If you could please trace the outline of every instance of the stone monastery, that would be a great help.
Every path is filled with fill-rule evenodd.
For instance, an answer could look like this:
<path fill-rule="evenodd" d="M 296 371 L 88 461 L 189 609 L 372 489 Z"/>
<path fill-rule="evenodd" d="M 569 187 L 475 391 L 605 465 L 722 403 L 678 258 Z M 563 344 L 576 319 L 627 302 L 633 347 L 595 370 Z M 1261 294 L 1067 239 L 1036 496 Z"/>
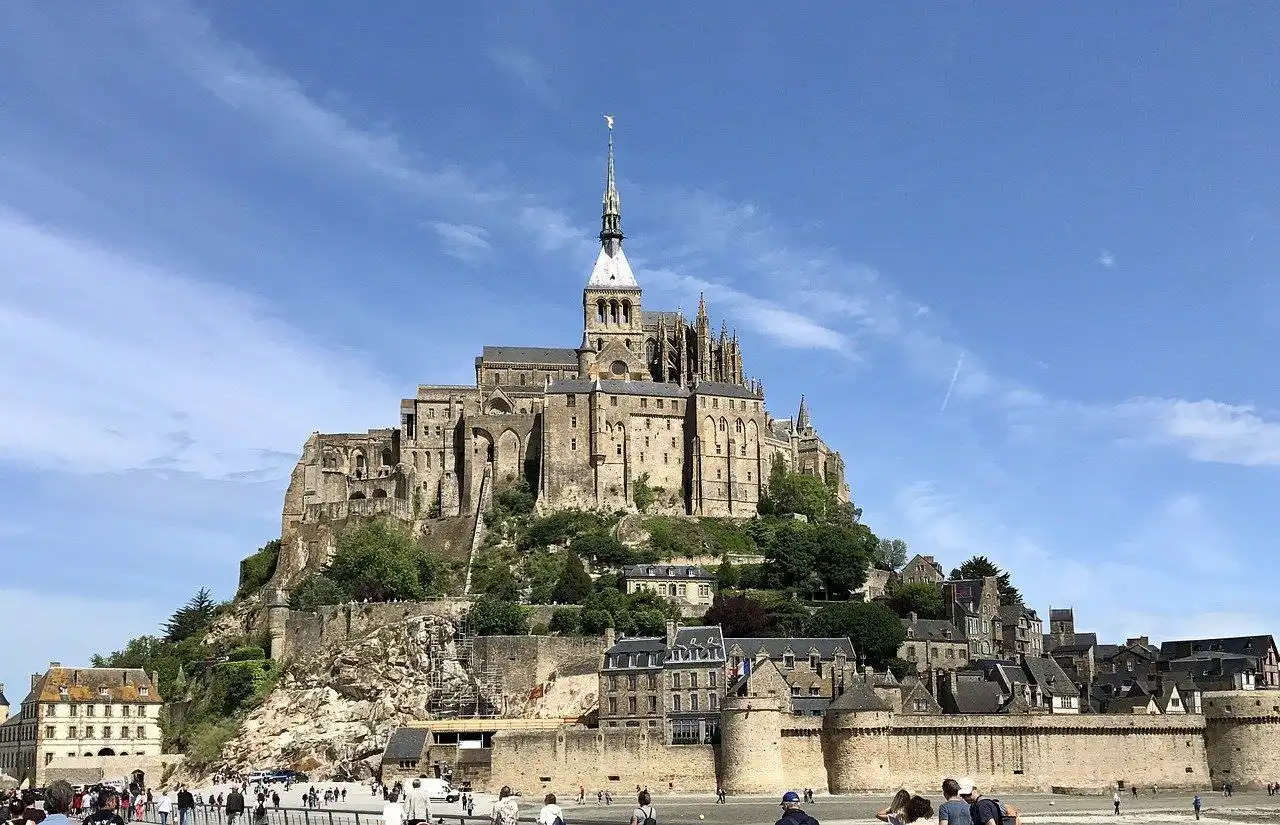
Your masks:
<path fill-rule="evenodd" d="M 496 491 L 524 477 L 541 508 L 633 509 L 633 483 L 640 478 L 658 495 L 653 510 L 670 514 L 752 516 L 775 457 L 793 470 L 828 479 L 848 501 L 843 462 L 813 429 L 802 397 L 795 419 L 773 419 L 766 410 L 763 383 L 746 377 L 740 342 L 723 324 L 715 335 L 703 300 L 691 321 L 681 312 L 645 310 L 642 290 L 623 251 L 619 194 L 615 182 L 613 142 L 610 131 L 599 253 L 582 295 L 583 326 L 578 347 L 486 346 L 475 362 L 475 386 L 420 385 L 415 397 L 402 400 L 398 426 L 359 434 L 312 434 L 286 493 L 282 533 L 288 538 L 300 524 L 384 512 L 406 516 L 475 516 Z"/>

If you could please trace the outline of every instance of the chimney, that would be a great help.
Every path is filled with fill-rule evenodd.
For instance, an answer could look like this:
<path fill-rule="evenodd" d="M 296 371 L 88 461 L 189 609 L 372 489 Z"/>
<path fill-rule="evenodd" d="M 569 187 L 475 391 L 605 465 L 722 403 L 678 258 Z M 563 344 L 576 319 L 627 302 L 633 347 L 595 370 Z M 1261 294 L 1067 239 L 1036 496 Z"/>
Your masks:
<path fill-rule="evenodd" d="M 42 674 L 36 673 L 31 675 L 30 682 L 31 680 L 31 690 L 35 689 L 39 681 L 42 677 Z"/>
<path fill-rule="evenodd" d="M 917 623 L 918 617 L 917 613 L 913 611 L 908 613 L 908 620 L 911 625 L 915 625 Z"/>
<path fill-rule="evenodd" d="M 666 622 L 666 643 L 668 647 L 673 646 L 676 638 L 676 623 L 673 619 Z"/>
<path fill-rule="evenodd" d="M 605 628 L 604 635 L 604 642 L 605 650 L 612 648 L 616 643 L 616 631 L 612 626 Z"/>

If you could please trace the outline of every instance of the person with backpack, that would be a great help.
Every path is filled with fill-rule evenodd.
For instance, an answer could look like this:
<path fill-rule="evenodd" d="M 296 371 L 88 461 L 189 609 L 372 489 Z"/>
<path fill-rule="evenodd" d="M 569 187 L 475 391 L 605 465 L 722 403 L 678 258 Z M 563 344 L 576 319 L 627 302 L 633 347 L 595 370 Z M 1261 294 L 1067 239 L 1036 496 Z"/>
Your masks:
<path fill-rule="evenodd" d="M 656 809 L 653 807 L 650 794 L 647 790 L 642 790 L 637 797 L 638 805 L 633 811 L 630 825 L 658 825 L 658 821 L 656 815 Z"/>
<path fill-rule="evenodd" d="M 788 791 L 782 797 L 781 806 L 784 810 L 781 817 L 775 825 L 818 825 L 818 821 L 801 808 L 801 796 L 794 791 Z"/>
<path fill-rule="evenodd" d="M 562 808 L 557 804 L 556 796 L 552 793 L 548 793 L 544 798 L 544 805 L 541 809 L 538 816 L 538 820 L 539 825 L 565 825 Z"/>
<path fill-rule="evenodd" d="M 972 825 L 1022 825 L 1018 811 L 1014 808 L 1001 803 L 999 799 L 982 797 L 971 778 L 959 779 L 959 794 L 970 806 L 970 816 Z"/>
<path fill-rule="evenodd" d="M 504 785 L 500 790 L 498 800 L 491 809 L 491 825 L 517 825 L 519 818 L 519 809 L 517 801 L 510 786 Z"/>
<path fill-rule="evenodd" d="M 1195 820 L 1200 820 L 1202 805 L 1202 799 L 1198 792 L 1193 799 L 1193 805 Z"/>

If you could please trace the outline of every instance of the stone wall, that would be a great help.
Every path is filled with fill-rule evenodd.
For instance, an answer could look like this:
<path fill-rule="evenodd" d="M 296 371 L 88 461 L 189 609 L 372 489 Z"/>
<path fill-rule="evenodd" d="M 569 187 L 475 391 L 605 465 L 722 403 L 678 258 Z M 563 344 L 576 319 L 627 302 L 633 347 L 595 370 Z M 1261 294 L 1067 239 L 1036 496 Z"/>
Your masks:
<path fill-rule="evenodd" d="M 566 726 L 552 731 L 502 731 L 493 736 L 490 776 L 486 790 L 495 790 L 506 784 L 529 798 L 552 792 L 565 799 L 574 797 L 580 784 L 589 790 L 610 789 L 616 799 L 624 802 L 633 796 L 636 784 L 656 791 L 669 787 L 676 792 L 715 790 L 716 782 L 716 760 L 713 746 L 672 746 L 664 744 L 661 728 L 651 737 L 645 728 L 594 729 L 580 726 Z"/>
<path fill-rule="evenodd" d="M 182 754 L 76 757 L 57 757 L 48 765 L 41 768 L 38 782 L 43 785 L 59 779 L 75 784 L 87 784 L 120 779 L 129 780 L 135 771 L 142 771 L 145 786 L 158 790 L 166 786 L 162 782 L 186 757 Z"/>
<path fill-rule="evenodd" d="M 1280 691 L 1221 691 L 1205 692 L 1202 696 L 1202 705 L 1207 721 L 1206 741 L 1211 779 L 1217 789 L 1228 781 L 1238 788 L 1260 788 L 1280 777 Z"/>
<path fill-rule="evenodd" d="M 314 611 L 288 610 L 284 620 L 284 634 L 278 651 L 273 639 L 272 657 L 296 660 L 318 653 L 323 647 L 369 633 L 380 628 L 396 624 L 417 616 L 431 616 L 443 618 L 455 618 L 470 605 L 469 601 L 446 599 L 422 602 L 358 603 L 321 607 Z"/>
<path fill-rule="evenodd" d="M 481 665 L 491 665 L 499 677 L 502 691 L 505 695 L 528 697 L 538 685 L 545 683 L 556 675 L 563 675 L 567 672 L 578 674 L 587 666 L 592 673 L 598 669 L 604 649 L 604 637 L 514 636 L 487 636 L 475 638 L 475 656 Z"/>
<path fill-rule="evenodd" d="M 1002 790 L 1048 790 L 1055 786 L 1102 790 L 1119 781 L 1144 787 L 1204 787 L 1209 781 L 1204 717 L 1193 715 L 1163 716 L 1095 715 L 969 716 L 895 717 L 885 713 L 830 714 L 825 720 L 826 758 L 830 789 L 834 792 L 935 787 L 940 776 L 973 776 L 980 787 Z"/>

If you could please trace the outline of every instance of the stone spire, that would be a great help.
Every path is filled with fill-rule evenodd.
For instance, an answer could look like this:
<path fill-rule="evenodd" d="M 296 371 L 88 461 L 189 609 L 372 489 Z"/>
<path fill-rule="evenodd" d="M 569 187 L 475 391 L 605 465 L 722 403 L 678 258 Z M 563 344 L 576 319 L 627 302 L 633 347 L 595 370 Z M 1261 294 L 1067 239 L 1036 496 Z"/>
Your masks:
<path fill-rule="evenodd" d="M 796 420 L 796 429 L 801 432 L 806 431 L 810 426 L 809 415 L 806 400 L 802 394 Z"/>
<path fill-rule="evenodd" d="M 708 318 L 706 309 L 705 298 L 705 293 L 700 293 L 698 309 L 696 318 L 700 321 L 704 320 Z"/>
<path fill-rule="evenodd" d="M 588 288 L 640 289 L 622 249 L 623 234 L 621 230 L 620 201 L 616 186 L 614 166 L 613 127 L 613 117 L 605 115 L 609 130 L 606 180 L 603 198 L 602 227 L 599 237 L 602 247 L 588 282 Z"/>
<path fill-rule="evenodd" d="M 600 236 L 602 247 L 612 256 L 620 247 L 623 236 L 620 226 L 620 200 L 616 186 L 613 138 L 613 116 L 606 116 L 609 130 L 606 181 L 603 197 L 602 226 Z"/>

